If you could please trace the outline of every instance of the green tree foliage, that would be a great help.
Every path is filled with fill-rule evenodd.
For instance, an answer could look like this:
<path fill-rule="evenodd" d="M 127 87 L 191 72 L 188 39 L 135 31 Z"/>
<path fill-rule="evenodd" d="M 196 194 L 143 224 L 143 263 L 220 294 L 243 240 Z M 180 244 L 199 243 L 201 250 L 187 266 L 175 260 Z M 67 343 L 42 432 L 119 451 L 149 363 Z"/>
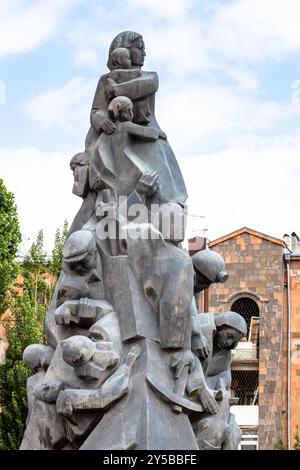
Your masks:
<path fill-rule="evenodd" d="M 64 223 L 63 228 L 62 230 L 57 229 L 55 234 L 55 238 L 54 247 L 52 252 L 52 256 L 50 264 L 50 268 L 52 273 L 57 277 L 59 276 L 61 270 L 64 244 L 68 234 L 68 223 L 65 219 Z"/>
<path fill-rule="evenodd" d="M 42 342 L 43 334 L 43 327 L 42 323 L 37 321 L 34 308 L 30 301 L 30 297 L 25 287 L 23 295 L 17 294 L 11 299 L 10 303 L 13 313 L 5 320 L 7 327 L 7 337 L 9 345 L 5 364 L 0 367 L 1 399 L 0 428 L 0 449 L 4 450 L 13 449 L 18 449 L 24 432 L 27 413 L 26 386 L 26 380 L 31 375 L 31 371 L 25 366 L 22 360 L 23 351 L 29 344 Z"/>
<path fill-rule="evenodd" d="M 43 343 L 44 320 L 60 270 L 63 246 L 67 232 L 67 222 L 62 231 L 57 231 L 52 256 L 48 259 L 44 250 L 43 241 L 43 231 L 39 232 L 37 237 L 24 261 L 21 271 L 23 278 L 22 285 L 11 288 L 8 297 L 9 313 L 1 322 L 5 324 L 9 346 L 6 353 L 6 361 L 0 368 L 0 449 L 4 450 L 11 449 L 18 449 L 20 445 L 25 428 L 27 412 L 26 379 L 33 373 L 24 364 L 22 360 L 23 351 L 28 345 L 36 343 Z"/>
<path fill-rule="evenodd" d="M 300 438 L 299 431 L 299 427 L 297 424 L 296 429 L 295 440 L 293 448 L 295 449 L 293 450 L 300 450 Z"/>
<path fill-rule="evenodd" d="M 24 279 L 24 283 L 30 299 L 30 301 L 34 308 L 37 321 L 42 321 L 44 318 L 50 301 L 52 296 L 56 279 L 50 278 L 49 275 L 49 265 L 51 261 L 47 257 L 47 255 L 44 249 L 44 235 L 42 229 L 38 233 L 36 241 L 32 245 L 23 262 L 22 271 Z"/>
<path fill-rule="evenodd" d="M 6 291 L 16 277 L 18 272 L 18 266 L 15 262 L 15 259 L 17 251 L 21 238 L 17 213 L 17 209 L 14 200 L 13 194 L 6 189 L 2 179 L 0 179 L 0 309 L 3 308 L 3 299 Z"/>
<path fill-rule="evenodd" d="M 286 450 L 286 446 L 285 448 L 282 437 L 280 437 L 277 444 L 277 449 L 280 450 Z"/>
<path fill-rule="evenodd" d="M 33 243 L 29 251 L 24 260 L 23 265 L 24 267 L 29 269 L 34 272 L 36 271 L 39 272 L 44 269 L 47 264 L 47 255 L 44 249 L 44 237 L 43 230 L 40 230 L 38 233 L 36 242 Z"/>

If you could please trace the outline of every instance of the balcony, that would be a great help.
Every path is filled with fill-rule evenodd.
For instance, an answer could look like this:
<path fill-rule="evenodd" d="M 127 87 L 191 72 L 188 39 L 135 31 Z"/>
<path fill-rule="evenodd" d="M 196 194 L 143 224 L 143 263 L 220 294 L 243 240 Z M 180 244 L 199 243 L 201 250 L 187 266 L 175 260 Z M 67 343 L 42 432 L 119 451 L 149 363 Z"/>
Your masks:
<path fill-rule="evenodd" d="M 232 369 L 241 369 L 240 366 L 244 366 L 248 365 L 253 367 L 250 368 L 258 368 L 258 349 L 256 343 L 248 341 L 240 341 L 236 349 L 232 350 Z"/>

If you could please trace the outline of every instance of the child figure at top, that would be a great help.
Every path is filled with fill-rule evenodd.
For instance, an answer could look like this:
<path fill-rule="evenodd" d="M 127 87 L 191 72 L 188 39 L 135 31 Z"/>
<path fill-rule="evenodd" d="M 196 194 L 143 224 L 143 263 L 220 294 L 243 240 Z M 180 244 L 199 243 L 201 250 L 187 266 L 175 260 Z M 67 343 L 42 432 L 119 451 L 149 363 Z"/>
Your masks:
<path fill-rule="evenodd" d="M 119 69 L 130 69 L 132 65 L 131 59 L 130 57 L 130 53 L 129 49 L 119 47 L 121 48 L 114 49 L 110 57 L 112 68 L 112 70 Z"/>
<path fill-rule="evenodd" d="M 132 62 L 130 57 L 130 53 L 129 49 L 120 47 L 113 50 L 110 56 L 110 62 L 111 70 L 108 77 L 107 82 L 105 93 L 108 100 L 111 100 L 115 95 L 113 89 L 114 85 L 126 82 L 134 79 L 141 76 L 141 70 L 138 68 L 132 66 Z"/>
<path fill-rule="evenodd" d="M 117 128 L 112 135 L 102 133 L 98 141 L 98 145 L 99 157 L 93 161 L 94 166 L 107 186 L 114 189 L 117 195 L 127 196 L 138 187 L 141 192 L 145 192 L 149 196 L 155 192 L 158 188 L 157 180 L 158 176 L 151 167 L 151 162 L 145 161 L 138 155 L 135 152 L 134 142 L 138 140 L 146 142 L 154 142 L 159 138 L 166 138 L 165 134 L 161 131 L 152 127 L 139 125 L 133 122 L 133 105 L 131 100 L 124 96 L 120 96 L 113 99 L 108 106 L 108 115 Z"/>

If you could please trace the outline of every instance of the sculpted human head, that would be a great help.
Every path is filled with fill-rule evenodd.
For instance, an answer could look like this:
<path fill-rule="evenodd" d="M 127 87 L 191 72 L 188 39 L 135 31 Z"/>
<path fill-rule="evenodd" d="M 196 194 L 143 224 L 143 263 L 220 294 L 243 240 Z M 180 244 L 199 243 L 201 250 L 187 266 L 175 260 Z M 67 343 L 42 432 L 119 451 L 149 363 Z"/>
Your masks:
<path fill-rule="evenodd" d="M 70 162 L 70 167 L 73 172 L 74 180 L 73 193 L 80 197 L 86 197 L 89 191 L 89 170 L 90 160 L 88 154 L 84 153 L 79 153 L 74 156 L 73 157 Z"/>
<path fill-rule="evenodd" d="M 142 67 L 144 64 L 144 60 L 146 55 L 144 42 L 142 38 L 142 36 L 135 41 L 133 43 L 130 49 L 131 55 L 131 59 L 132 65 L 139 66 L 137 67 Z"/>
<path fill-rule="evenodd" d="M 229 311 L 231 312 L 225 312 L 215 315 L 214 319 L 216 324 L 217 332 L 215 337 L 214 342 L 219 349 L 234 349 L 242 338 L 247 335 L 247 326 L 245 321 L 243 317 L 239 314 L 235 312 Z"/>
<path fill-rule="evenodd" d="M 195 279 L 194 292 L 200 292 L 205 289 L 206 289 L 213 283 L 217 283 L 219 282 L 224 283 L 228 278 L 228 274 L 225 270 L 225 263 L 223 258 L 217 253 L 211 250 L 207 249 L 198 252 L 192 256 L 195 274 Z"/>
<path fill-rule="evenodd" d="M 133 67 L 142 67 L 144 64 L 144 59 L 146 55 L 144 42 L 141 34 L 131 31 L 125 31 L 118 34 L 114 39 L 111 44 L 109 51 L 109 57 L 107 65 L 110 70 L 112 70 L 113 66 L 111 62 L 111 55 L 115 49 L 120 48 L 127 48 L 130 52 L 130 56 Z"/>
<path fill-rule="evenodd" d="M 131 59 L 130 50 L 126 48 L 121 47 L 112 51 L 110 55 L 110 60 L 112 68 L 113 69 L 130 69 L 132 64 Z"/>
<path fill-rule="evenodd" d="M 219 349 L 233 349 L 235 348 L 242 337 L 243 336 L 239 331 L 234 328 L 227 326 L 225 326 L 219 329 L 218 329 L 216 334 L 215 341 L 216 344 Z"/>
<path fill-rule="evenodd" d="M 133 117 L 133 105 L 132 101 L 128 98 L 124 96 L 120 96 L 115 98 L 110 102 L 110 103 L 108 107 L 108 113 L 110 118 L 114 121 L 126 122 L 127 121 L 132 121 Z"/>
<path fill-rule="evenodd" d="M 67 240 L 64 247 L 63 254 L 63 267 L 64 271 L 73 272 L 79 276 L 86 276 L 88 273 L 96 268 L 96 243 L 92 232 L 85 230 L 81 230 L 79 231 L 73 232 Z"/>

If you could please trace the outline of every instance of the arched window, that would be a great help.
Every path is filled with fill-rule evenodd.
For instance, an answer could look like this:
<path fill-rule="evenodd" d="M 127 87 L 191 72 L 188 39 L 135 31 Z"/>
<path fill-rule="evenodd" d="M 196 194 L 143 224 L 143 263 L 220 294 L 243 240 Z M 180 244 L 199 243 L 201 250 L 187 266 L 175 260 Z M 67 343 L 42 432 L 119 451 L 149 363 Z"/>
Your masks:
<path fill-rule="evenodd" d="M 233 303 L 230 310 L 239 313 L 245 320 L 247 324 L 247 336 L 249 336 L 249 332 L 251 323 L 251 318 L 254 317 L 259 317 L 259 308 L 257 304 L 252 298 L 248 297 L 240 297 Z"/>

